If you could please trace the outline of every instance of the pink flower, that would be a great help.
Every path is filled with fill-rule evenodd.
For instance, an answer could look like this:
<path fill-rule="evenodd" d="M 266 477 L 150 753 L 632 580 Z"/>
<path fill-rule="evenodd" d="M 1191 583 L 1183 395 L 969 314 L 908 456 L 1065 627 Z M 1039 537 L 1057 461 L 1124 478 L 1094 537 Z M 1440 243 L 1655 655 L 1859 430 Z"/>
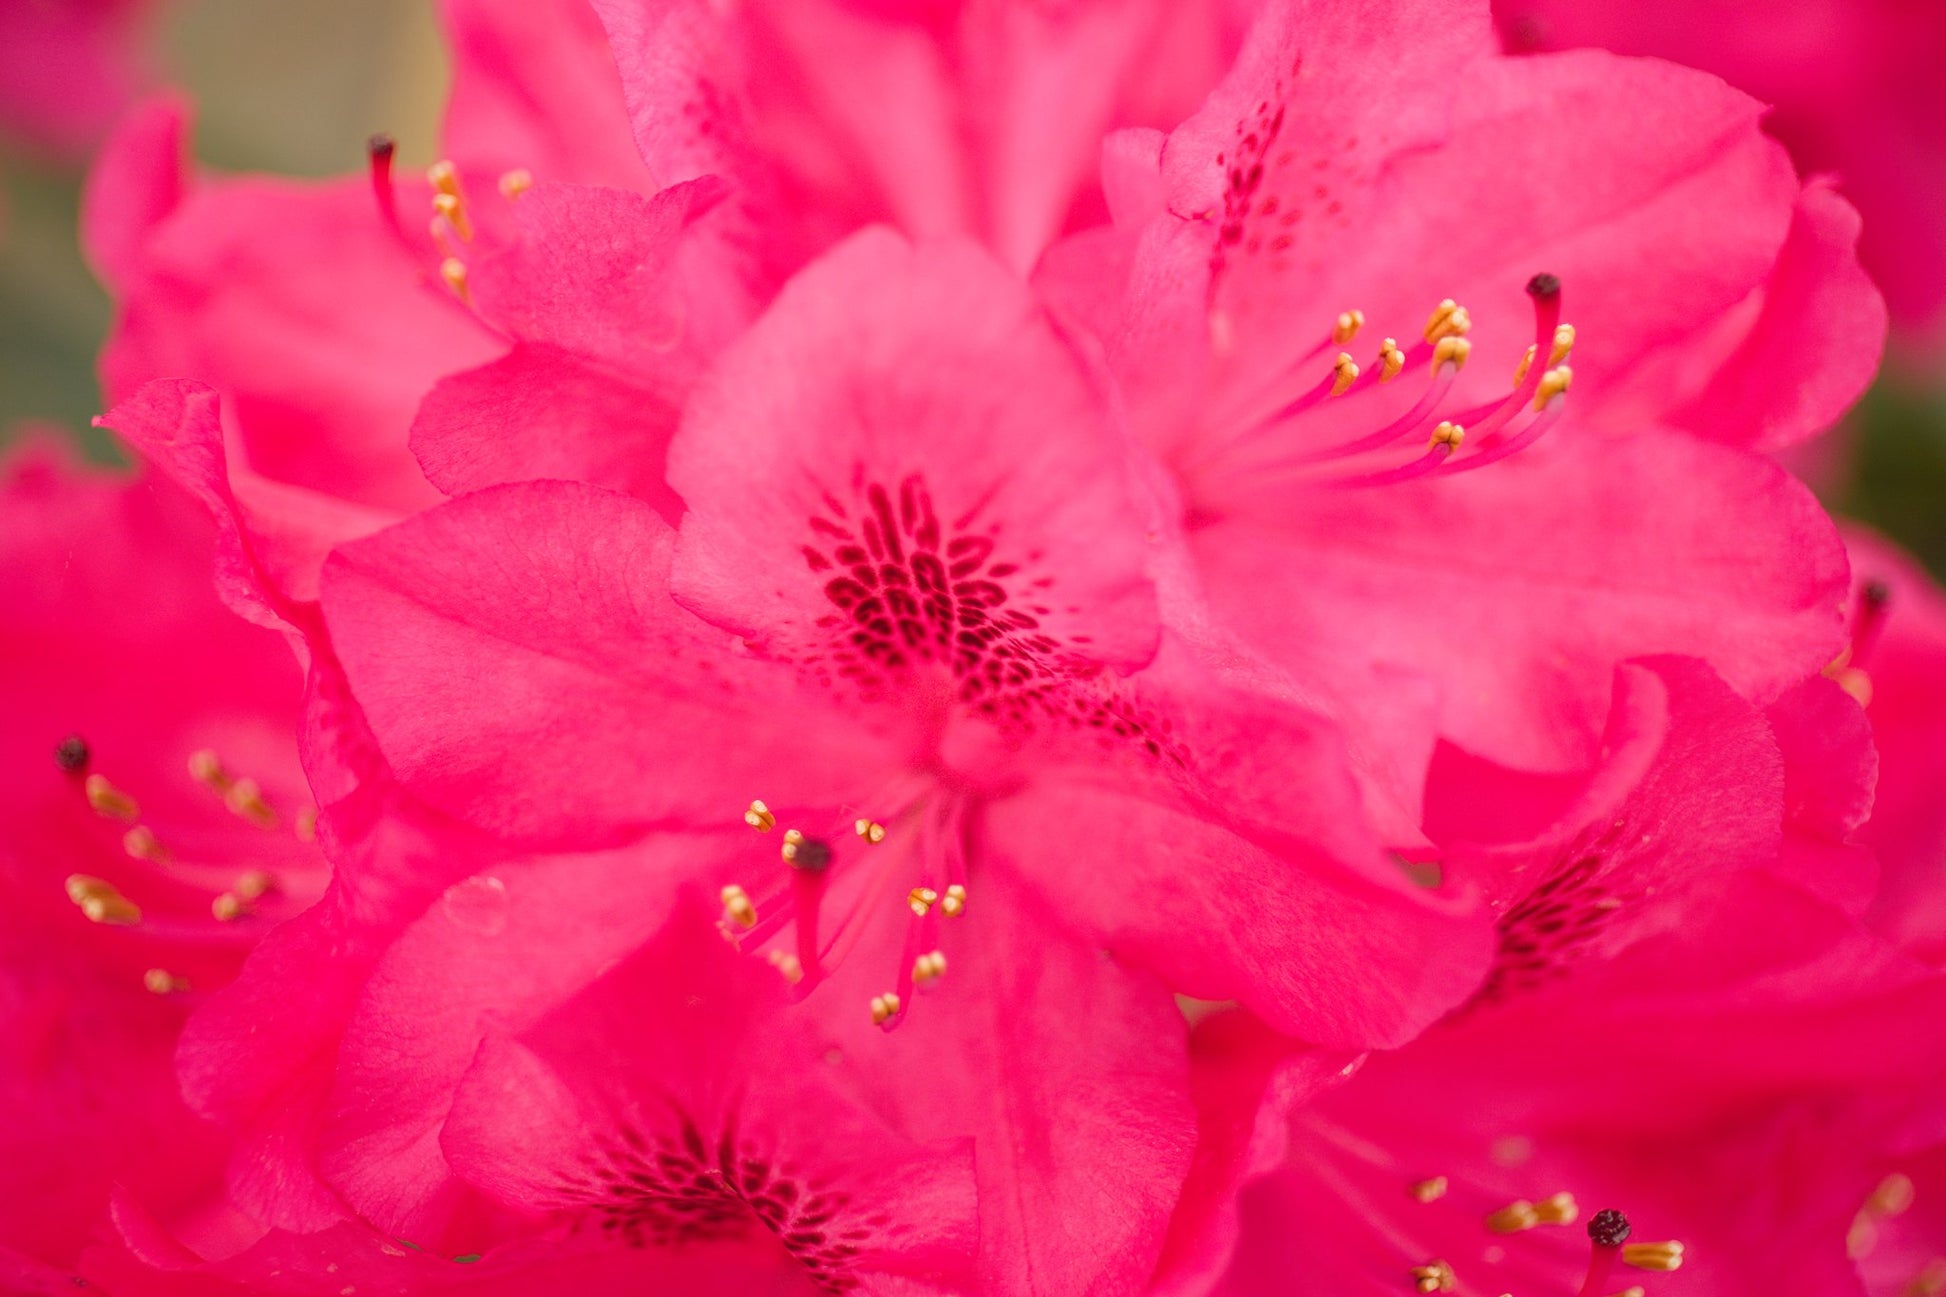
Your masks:
<path fill-rule="evenodd" d="M 1810 1294 L 1855 1290 L 1845 1242 L 1916 1098 L 1935 1092 L 1946 1054 L 1924 1024 L 1946 1007 L 1946 982 L 1879 940 L 1807 883 L 1843 897 L 1855 857 L 1832 855 L 1822 880 L 1792 846 L 1841 845 L 1863 816 L 1873 767 L 1863 726 L 1799 727 L 1839 692 L 1820 680 L 1765 712 L 1745 704 L 1697 664 L 1668 660 L 1626 668 L 1603 762 L 1581 785 L 1494 775 L 1456 753 L 1435 761 L 1434 781 L 1457 800 L 1434 815 L 1450 834 L 1502 832 L 1524 841 L 1452 849 L 1448 865 L 1480 878 L 1500 916 L 1497 968 L 1476 1002 L 1403 1049 L 1344 1068 L 1344 1083 L 1320 1092 L 1316 1079 L 1342 1060 L 1297 1057 L 1316 1097 L 1297 1108 L 1264 1091 L 1266 1041 L 1240 1047 L 1236 1022 L 1199 1025 L 1205 1145 L 1259 1102 L 1289 1114 L 1287 1146 L 1231 1147 L 1230 1165 L 1276 1165 L 1242 1193 L 1234 1254 L 1218 1292 L 1275 1292 L 1299 1274 L 1322 1291 L 1600 1294 L 1623 1290 Z M 1681 1267 L 1683 1279 L 1663 1285 L 1654 1272 Z"/>
<path fill-rule="evenodd" d="M 0 66 L 0 129 L 19 140 L 62 155 L 79 155 L 96 142 L 149 77 L 139 50 L 141 32 L 155 7 L 146 0 L 7 0 L 0 4 L 0 47 L 8 51 Z"/>
<path fill-rule="evenodd" d="M 29 1274 L 71 1268 L 118 1183 L 141 1195 L 170 1220 L 200 1211 L 220 1167 L 221 1143 L 181 1104 L 170 1061 L 185 1014 L 231 980 L 265 928 L 311 903 L 321 886 L 321 860 L 308 839 L 312 807 L 290 734 L 300 709 L 299 678 L 281 644 L 224 611 L 208 587 L 210 524 L 168 484 L 79 469 L 46 441 L 31 440 L 8 455 L 0 490 L 8 523 L 0 553 L 0 628 L 8 793 L 0 813 L 0 1089 L 11 1116 L 0 1139 L 0 1280 L 25 1285 Z"/>
<path fill-rule="evenodd" d="M 1879 305 L 1849 253 L 1853 219 L 1827 187 L 1800 185 L 1750 100 L 1697 73 L 1594 53 L 1518 60 L 1493 56 L 1485 6 L 1326 4 L 1268 9 L 1231 74 L 1200 113 L 1166 137 L 1132 130 L 1109 140 L 1103 177 L 1117 224 L 1056 246 L 1036 280 L 1103 343 L 1141 436 L 1174 474 L 1185 535 L 1216 622 L 1291 673 L 1298 689 L 1346 725 L 1371 808 L 1396 843 L 1412 842 L 1423 757 L 1437 734 L 1503 762 L 1561 771 L 1590 757 L 1615 663 L 1633 654 L 1674 651 L 1705 657 L 1742 689 L 1770 693 L 1811 671 L 1835 650 L 1842 558 L 1810 496 L 1768 464 L 1728 447 L 1778 445 L 1828 424 L 1869 380 L 1883 331 Z"/>
<path fill-rule="evenodd" d="M 1774 106 L 1766 126 L 1788 145 L 1802 170 L 1832 172 L 1863 214 L 1862 258 L 1885 293 L 1897 324 L 1916 341 L 1936 341 L 1946 325 L 1946 190 L 1939 179 L 1946 151 L 1935 69 L 1946 48 L 1946 17 L 1932 6 L 1885 0 L 1862 4 L 1830 0 L 1792 6 L 1786 14 L 1748 0 L 1710 0 L 1702 5 L 1655 3 L 1621 5 L 1577 0 L 1503 0 L 1494 7 L 1510 49 L 1523 50 L 1597 46 L 1627 54 L 1656 55 L 1712 72 Z"/>

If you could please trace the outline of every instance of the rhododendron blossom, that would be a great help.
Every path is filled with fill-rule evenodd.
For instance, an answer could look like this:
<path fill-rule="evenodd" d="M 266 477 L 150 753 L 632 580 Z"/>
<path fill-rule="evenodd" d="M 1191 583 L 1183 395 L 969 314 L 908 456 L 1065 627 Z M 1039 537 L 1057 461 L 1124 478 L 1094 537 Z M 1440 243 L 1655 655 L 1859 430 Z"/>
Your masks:
<path fill-rule="evenodd" d="M 380 134 L 357 173 L 318 185 L 196 171 L 183 155 L 187 108 L 162 98 L 128 116 L 93 169 L 83 236 L 117 303 L 101 420 L 145 462 L 139 486 L 101 484 L 30 451 L 7 480 L 5 654 L 17 793 L 0 816 L 6 892 L 4 1093 L 38 1127 L 0 1158 L 0 1287 L 148 1297 L 544 1292 L 1692 1295 L 1872 1292 L 1931 1282 L 1943 1124 L 1937 594 L 1893 551 L 1839 529 L 1767 454 L 1827 428 L 1871 377 L 1886 327 L 1841 178 L 1800 178 L 1749 96 L 1697 71 L 1603 52 L 1503 54 L 1486 0 L 743 0 L 444 0 L 454 85 L 430 170 L 409 175 Z"/>

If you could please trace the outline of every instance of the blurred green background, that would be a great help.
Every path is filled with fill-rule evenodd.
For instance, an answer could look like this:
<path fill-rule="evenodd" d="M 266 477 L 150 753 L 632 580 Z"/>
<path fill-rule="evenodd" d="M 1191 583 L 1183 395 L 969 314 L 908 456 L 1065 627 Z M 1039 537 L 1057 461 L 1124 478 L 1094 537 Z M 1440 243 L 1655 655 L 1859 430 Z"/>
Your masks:
<path fill-rule="evenodd" d="M 416 0 L 177 0 L 152 12 L 144 36 L 158 82 L 183 87 L 197 107 L 196 156 L 208 167 L 322 177 L 364 167 L 363 140 L 376 129 L 395 135 L 403 164 L 428 164 L 448 74 L 429 6 Z M 92 362 L 109 322 L 109 303 L 80 258 L 75 236 L 83 164 L 39 154 L 0 135 L 0 427 L 0 436 L 26 422 L 55 423 L 82 439 L 92 456 L 113 457 L 113 445 L 87 425 L 101 407 Z M 1875 524 L 1916 552 L 1938 574 L 1946 577 L 1946 364 L 1936 375 L 1883 376 L 1836 441 L 1805 453 L 1794 465 L 1813 477 L 1832 508 Z"/>

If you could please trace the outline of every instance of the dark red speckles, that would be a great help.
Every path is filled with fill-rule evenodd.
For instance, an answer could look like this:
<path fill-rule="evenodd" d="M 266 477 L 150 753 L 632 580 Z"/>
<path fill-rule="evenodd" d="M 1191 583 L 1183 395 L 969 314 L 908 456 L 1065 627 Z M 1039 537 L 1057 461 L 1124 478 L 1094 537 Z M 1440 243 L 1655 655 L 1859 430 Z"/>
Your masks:
<path fill-rule="evenodd" d="M 1002 555 L 1003 538 L 996 526 L 979 524 L 973 516 L 942 521 L 923 480 L 913 475 L 893 489 L 869 480 L 859 486 L 851 508 L 827 493 L 824 513 L 807 519 L 812 542 L 801 546 L 808 569 L 824 578 L 823 591 L 835 611 L 817 622 L 838 639 L 827 660 L 817 663 L 872 694 L 883 693 L 901 674 L 924 663 L 944 668 L 955 678 L 959 699 L 984 714 L 1022 720 L 1043 707 L 1037 700 L 1057 684 L 1093 675 L 1096 669 L 1076 651 L 1085 641 L 1064 642 L 1043 630 L 1054 580 L 1036 572 L 1038 553 Z"/>
<path fill-rule="evenodd" d="M 1564 853 L 1563 860 L 1528 894 L 1511 905 L 1497 920 L 1498 950 L 1495 966 L 1477 999 L 1494 1000 L 1539 986 L 1564 971 L 1582 945 L 1593 939 L 1623 906 L 1624 898 L 1614 893 L 1604 872 L 1606 841 Z"/>
<path fill-rule="evenodd" d="M 788 1162 L 773 1162 L 759 1147 L 728 1130 L 713 1143 L 686 1117 L 675 1133 L 650 1137 L 629 1126 L 579 1174 L 563 1182 L 570 1199 L 584 1206 L 603 1234 L 631 1247 L 661 1247 L 736 1238 L 764 1230 L 775 1236 L 823 1294 L 845 1294 L 857 1289 L 860 1281 L 851 1272 L 851 1262 L 866 1246 L 883 1244 L 890 1222 L 881 1212 L 862 1216 L 850 1210 L 851 1196 L 823 1180 L 804 1179 Z"/>
<path fill-rule="evenodd" d="M 1237 123 L 1235 144 L 1229 152 L 1217 158 L 1226 171 L 1222 218 L 1212 259 L 1212 271 L 1219 276 L 1232 249 L 1246 244 L 1252 209 L 1264 178 L 1266 159 L 1283 126 L 1285 116 L 1280 87 L 1276 99 L 1260 101 L 1252 112 Z M 1277 210 L 1276 197 L 1267 197 L 1258 215 L 1269 216 Z"/>

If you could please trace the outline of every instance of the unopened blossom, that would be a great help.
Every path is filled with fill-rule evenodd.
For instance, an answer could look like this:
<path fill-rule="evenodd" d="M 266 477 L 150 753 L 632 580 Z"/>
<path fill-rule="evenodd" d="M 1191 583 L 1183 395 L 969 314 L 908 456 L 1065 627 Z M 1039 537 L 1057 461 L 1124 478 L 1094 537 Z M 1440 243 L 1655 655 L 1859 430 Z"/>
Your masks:
<path fill-rule="evenodd" d="M 1614 4 L 1593 0 L 1502 0 L 1493 7 L 1507 46 L 1517 52 L 1590 47 L 1664 58 L 1711 72 L 1773 106 L 1765 126 L 1788 146 L 1803 171 L 1832 173 L 1864 216 L 1861 253 L 1909 342 L 1936 345 L 1946 324 L 1946 190 L 1940 179 L 1946 146 L 1935 68 L 1946 51 L 1946 17 L 1934 6 L 1893 1 L 1814 0 L 1781 10 L 1742 0 L 1710 0 L 1700 5 L 1666 3 Z"/>
<path fill-rule="evenodd" d="M 1881 310 L 1849 251 L 1852 217 L 1828 187 L 1801 184 L 1760 126 L 1760 105 L 1697 73 L 1595 53 L 1518 60 L 1493 55 L 1485 5 L 1320 5 L 1268 8 L 1229 76 L 1200 112 L 1168 135 L 1124 131 L 1107 142 L 1103 178 L 1117 222 L 1055 247 L 1036 282 L 1103 343 L 1141 437 L 1170 472 L 1181 500 L 1179 521 L 1214 622 L 1290 673 L 1292 688 L 1347 724 L 1370 806 L 1400 844 L 1413 838 L 1422 762 L 1436 734 L 1507 763 L 1560 770 L 1588 757 L 1616 662 L 1634 653 L 1677 651 L 1703 656 L 1741 688 L 1776 691 L 1836 651 L 1843 556 L 1810 496 L 1771 465 L 1734 448 L 1795 439 L 1829 423 L 1866 383 L 1882 338 Z"/>
<path fill-rule="evenodd" d="M 165 1219 L 197 1211 L 219 1185 L 223 1145 L 182 1103 L 172 1068 L 177 1035 L 189 1012 L 231 981 L 264 932 L 317 897 L 324 867 L 312 839 L 314 807 L 297 763 L 292 731 L 301 709 L 299 675 L 282 643 L 224 610 L 208 583 L 212 527 L 198 506 L 165 483 L 77 466 L 50 439 L 34 437 L 7 455 L 0 500 L 7 522 L 0 544 L 0 695 L 5 696 L 7 795 L 0 808 L 0 1089 L 10 1116 L 0 1137 L 0 1272 L 10 1286 L 62 1281 L 96 1230 L 115 1186 L 140 1195 Z"/>

